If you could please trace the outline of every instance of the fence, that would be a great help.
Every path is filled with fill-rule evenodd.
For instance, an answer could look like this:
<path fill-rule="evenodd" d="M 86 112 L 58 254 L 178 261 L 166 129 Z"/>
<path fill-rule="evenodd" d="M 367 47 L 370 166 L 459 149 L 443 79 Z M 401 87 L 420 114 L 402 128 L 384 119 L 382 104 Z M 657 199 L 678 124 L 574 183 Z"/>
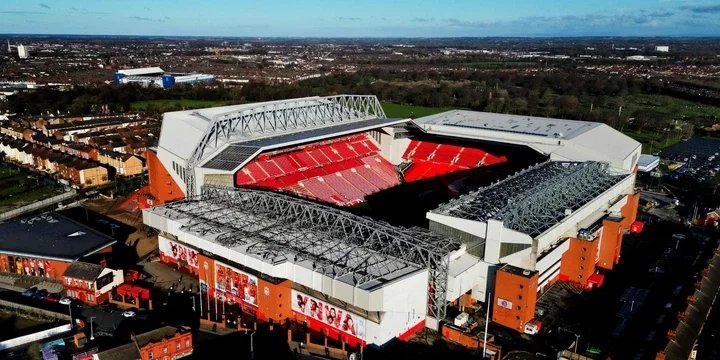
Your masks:
<path fill-rule="evenodd" d="M 15 209 L 8 211 L 4 213 L 0 214 L 0 222 L 19 216 L 26 213 L 41 209 L 48 206 L 56 204 L 65 200 L 70 199 L 76 196 L 77 192 L 75 190 L 71 190 L 59 195 L 50 198 L 35 202 L 31 204 Z"/>

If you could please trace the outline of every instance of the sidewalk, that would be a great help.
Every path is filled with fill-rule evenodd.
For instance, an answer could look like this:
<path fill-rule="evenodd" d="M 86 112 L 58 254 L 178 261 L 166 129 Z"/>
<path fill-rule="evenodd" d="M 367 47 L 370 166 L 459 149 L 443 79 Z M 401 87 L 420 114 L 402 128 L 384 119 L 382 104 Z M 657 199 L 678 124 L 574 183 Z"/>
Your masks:
<path fill-rule="evenodd" d="M 346 360 L 348 356 L 335 352 L 330 351 L 330 357 L 326 356 L 324 350 L 319 348 L 309 347 L 303 347 L 301 351 L 297 351 L 301 358 L 329 359 Z M 294 349 L 299 349 L 299 343 L 291 340 L 288 344 L 291 350 L 294 354 Z"/>
<path fill-rule="evenodd" d="M 235 329 L 229 329 L 222 326 L 221 325 L 223 324 L 218 324 L 216 331 L 213 331 L 213 326 L 214 325 L 201 322 L 200 325 L 199 330 L 205 332 L 215 334 L 221 336 L 230 334 L 239 331 Z"/>

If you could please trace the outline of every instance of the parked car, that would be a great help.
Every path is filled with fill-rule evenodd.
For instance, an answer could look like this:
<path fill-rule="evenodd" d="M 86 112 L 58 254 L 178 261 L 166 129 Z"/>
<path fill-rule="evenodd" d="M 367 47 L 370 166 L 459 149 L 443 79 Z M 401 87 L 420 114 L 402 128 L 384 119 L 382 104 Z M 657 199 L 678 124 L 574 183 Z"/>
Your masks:
<path fill-rule="evenodd" d="M 66 297 L 63 298 L 59 300 L 59 302 L 62 305 L 71 305 L 73 301 L 72 298 Z"/>
<path fill-rule="evenodd" d="M 128 318 L 132 318 L 136 316 L 138 311 L 138 309 L 136 308 L 132 308 L 123 312 L 123 317 Z"/>
<path fill-rule="evenodd" d="M 45 300 L 50 302 L 54 302 L 56 303 L 60 301 L 60 294 L 56 293 L 49 293 L 45 298 Z"/>
<path fill-rule="evenodd" d="M 40 300 L 46 299 L 44 298 L 47 297 L 49 293 L 46 289 L 41 289 L 33 294 L 33 298 Z"/>
<path fill-rule="evenodd" d="M 26 296 L 30 297 L 34 295 L 38 290 L 37 287 L 32 287 L 22 292 L 23 297 L 24 296 Z"/>

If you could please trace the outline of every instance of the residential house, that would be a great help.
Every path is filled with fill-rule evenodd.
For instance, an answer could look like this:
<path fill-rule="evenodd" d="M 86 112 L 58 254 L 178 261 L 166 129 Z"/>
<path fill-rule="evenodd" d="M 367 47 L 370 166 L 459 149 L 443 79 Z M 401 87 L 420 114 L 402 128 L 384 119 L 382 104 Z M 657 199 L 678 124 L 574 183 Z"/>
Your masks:
<path fill-rule="evenodd" d="M 141 174 L 143 171 L 143 161 L 138 157 L 133 155 L 104 150 L 100 150 L 99 153 L 98 160 L 101 164 L 105 164 L 116 169 L 116 174 L 120 176 L 131 176 Z"/>
<path fill-rule="evenodd" d="M 182 327 L 165 326 L 146 333 L 135 335 L 131 335 L 131 343 L 107 350 L 93 355 L 93 360 L 129 360 L 180 359 L 191 355 L 193 351 L 192 333 L 188 327 Z"/>
<path fill-rule="evenodd" d="M 97 185 L 101 185 L 109 182 L 110 177 L 108 171 L 106 168 L 93 163 L 83 161 L 83 162 L 73 168 L 77 173 L 77 183 L 86 186 Z"/>
<path fill-rule="evenodd" d="M 67 296 L 91 304 L 99 304 L 108 299 L 113 288 L 123 283 L 124 279 L 122 270 L 115 270 L 101 265 L 80 261 L 75 261 L 62 273 L 63 281 L 63 286 Z"/>

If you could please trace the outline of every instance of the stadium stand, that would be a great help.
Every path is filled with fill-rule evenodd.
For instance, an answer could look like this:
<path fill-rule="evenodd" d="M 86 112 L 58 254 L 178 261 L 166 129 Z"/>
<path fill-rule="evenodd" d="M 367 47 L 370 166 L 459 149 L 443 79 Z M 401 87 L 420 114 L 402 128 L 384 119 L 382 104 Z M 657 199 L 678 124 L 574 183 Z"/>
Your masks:
<path fill-rule="evenodd" d="M 358 134 L 262 154 L 239 170 L 236 175 L 236 186 L 256 186 L 287 191 L 307 197 L 311 197 L 339 205 L 352 205 L 363 202 L 366 196 L 400 184 L 399 178 L 392 165 L 379 155 L 380 149 L 366 134 Z"/>
<path fill-rule="evenodd" d="M 409 182 L 433 177 L 457 171 L 478 167 L 503 163 L 507 161 L 506 156 L 496 156 L 488 153 L 480 149 L 446 144 L 442 144 L 429 141 L 411 140 L 410 144 L 403 155 L 403 159 L 407 160 L 411 162 L 410 166 L 406 167 L 403 173 L 405 180 Z"/>

